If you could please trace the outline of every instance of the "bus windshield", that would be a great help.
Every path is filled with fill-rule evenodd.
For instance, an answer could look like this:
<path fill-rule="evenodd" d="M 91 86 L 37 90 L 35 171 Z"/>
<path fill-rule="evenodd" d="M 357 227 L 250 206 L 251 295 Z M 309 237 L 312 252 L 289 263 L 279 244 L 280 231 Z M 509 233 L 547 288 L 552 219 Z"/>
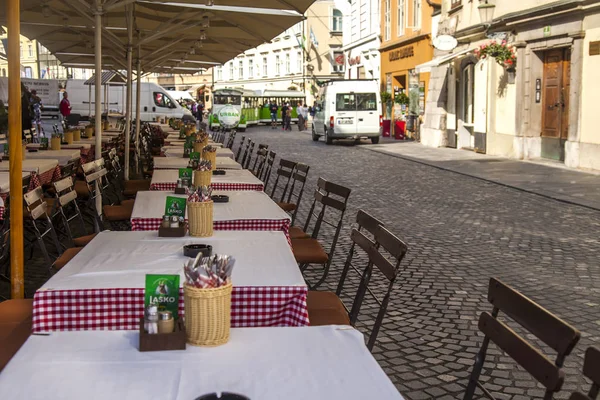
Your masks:
<path fill-rule="evenodd" d="M 219 94 L 215 94 L 214 97 L 214 104 L 219 104 L 223 105 L 228 104 L 237 105 L 241 105 L 241 96 L 239 95 L 231 95 Z"/>

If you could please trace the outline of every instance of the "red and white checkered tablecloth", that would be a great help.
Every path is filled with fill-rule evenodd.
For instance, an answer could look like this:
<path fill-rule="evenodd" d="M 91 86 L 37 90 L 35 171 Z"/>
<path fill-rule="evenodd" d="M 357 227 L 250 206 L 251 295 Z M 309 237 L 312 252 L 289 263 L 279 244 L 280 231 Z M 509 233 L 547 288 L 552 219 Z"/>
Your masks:
<path fill-rule="evenodd" d="M 263 191 L 265 187 L 261 184 L 232 183 L 224 183 L 212 182 L 211 186 L 213 190 L 226 191 Z M 176 183 L 168 182 L 162 182 L 160 183 L 155 183 L 150 185 L 150 190 L 163 191 L 174 191 L 176 187 Z"/>
<path fill-rule="evenodd" d="M 112 289 L 66 290 L 38 290 L 34 296 L 33 315 L 33 332 L 69 330 L 139 330 L 139 319 L 143 317 L 144 301 L 144 288 L 114 288 Z M 283 287 L 234 287 L 232 293 L 231 316 L 231 327 L 298 326 L 307 326 L 309 322 L 306 301 L 307 287 L 285 286 Z M 184 301 L 183 288 L 180 288 L 179 313 L 184 316 Z"/>
<path fill-rule="evenodd" d="M 282 231 L 288 234 L 290 225 L 290 220 L 288 219 L 270 220 L 262 219 L 250 219 L 246 220 L 237 220 L 215 221 L 213 223 L 213 230 L 226 230 L 247 231 L 251 230 L 268 231 Z M 157 231 L 162 223 L 162 218 L 132 218 L 131 221 L 132 227 L 132 231 Z"/>
<path fill-rule="evenodd" d="M 38 187 L 44 184 L 48 184 L 60 180 L 61 174 L 61 170 L 59 166 L 57 166 L 53 169 L 51 169 L 41 174 L 39 174 L 32 172 L 31 175 L 29 190 L 33 190 Z"/>
<path fill-rule="evenodd" d="M 5 208 L 4 206 L 0 206 L 0 220 L 3 220 L 4 218 Z"/>

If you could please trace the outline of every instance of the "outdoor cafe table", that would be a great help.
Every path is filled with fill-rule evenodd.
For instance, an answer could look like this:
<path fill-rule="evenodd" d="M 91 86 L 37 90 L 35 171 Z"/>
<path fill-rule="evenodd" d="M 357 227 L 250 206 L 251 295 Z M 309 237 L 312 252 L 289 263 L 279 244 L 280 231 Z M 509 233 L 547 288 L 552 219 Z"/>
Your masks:
<path fill-rule="evenodd" d="M 5 210 L 5 202 L 10 192 L 10 172 L 0 172 L 0 220 L 2 220 L 4 216 Z M 24 178 L 31 174 L 29 172 L 22 172 L 22 178 Z"/>
<path fill-rule="evenodd" d="M 215 230 L 226 230 L 283 231 L 287 234 L 290 223 L 290 216 L 284 211 L 263 192 L 255 191 L 228 191 L 226 192 L 213 192 L 213 194 L 224 194 L 229 196 L 229 203 L 213 203 L 213 226 Z M 159 229 L 165 211 L 166 197 L 171 196 L 185 198 L 185 195 L 176 195 L 170 192 L 158 191 L 139 191 L 136 197 L 131 217 L 132 231 L 155 231 Z"/>
<path fill-rule="evenodd" d="M 248 170 L 228 170 L 225 175 L 213 175 L 211 178 L 211 185 L 214 190 L 233 190 L 237 191 L 250 190 L 263 191 L 264 186 L 261 180 L 257 178 Z M 179 177 L 179 170 L 154 170 L 149 190 L 174 191 Z"/>
<path fill-rule="evenodd" d="M 30 152 L 28 150 L 25 155 L 25 159 L 54 159 L 58 160 L 58 165 L 64 166 L 68 164 L 72 161 L 81 158 L 81 153 L 79 149 L 66 149 L 64 150 L 42 150 Z"/>
<path fill-rule="evenodd" d="M 49 398 L 68 400 L 145 399 L 192 400 L 209 393 L 222 392 L 237 393 L 253 400 L 362 399 L 403 400 L 402 396 L 364 345 L 363 335 L 351 327 L 333 326 L 312 327 L 232 328 L 229 343 L 214 347 L 199 347 L 188 345 L 186 350 L 145 352 L 138 352 L 138 333 L 133 331 L 86 331 L 53 333 L 49 336 L 31 336 L 0 374 L 0 399 L 45 400 Z"/>
<path fill-rule="evenodd" d="M 308 316 L 306 303 L 307 287 L 283 232 L 216 231 L 213 236 L 205 238 L 182 237 L 178 238 L 159 238 L 156 232 L 114 232 L 104 231 L 92 240 L 84 249 L 34 294 L 33 331 L 80 330 L 134 330 L 139 328 L 139 319 L 143 317 L 145 274 L 179 274 L 181 287 L 184 281 L 183 266 L 189 258 L 183 256 L 182 247 L 187 244 L 199 243 L 213 246 L 213 254 L 231 255 L 236 261 L 232 276 L 233 288 L 231 314 L 233 327 L 269 326 L 308 326 Z M 184 312 L 183 286 L 180 290 L 179 309 Z"/>
<path fill-rule="evenodd" d="M 182 158 L 184 151 L 183 147 L 174 147 L 168 146 L 165 152 L 165 156 L 168 157 Z M 217 158 L 227 157 L 233 159 L 234 155 L 230 149 L 226 148 L 217 148 L 216 154 Z"/>
<path fill-rule="evenodd" d="M 186 141 L 184 140 L 177 139 L 175 140 L 171 140 L 165 139 L 164 144 L 163 151 L 166 146 L 166 148 L 173 147 L 177 147 L 182 148 L 184 145 Z M 223 147 L 223 143 L 216 143 L 209 140 L 208 144 L 212 146 L 219 147 Z"/>
<path fill-rule="evenodd" d="M 43 184 L 48 184 L 59 179 L 61 175 L 60 167 L 58 165 L 58 160 L 54 159 L 25 159 L 22 163 L 22 172 L 27 172 L 32 173 L 30 189 L 31 190 Z M 9 171 L 9 163 L 7 159 L 6 161 L 0 162 L 0 171 Z"/>
<path fill-rule="evenodd" d="M 189 159 L 181 157 L 165 157 L 155 156 L 153 159 L 154 166 L 154 170 L 163 169 L 174 169 L 187 168 Z M 228 157 L 217 157 L 217 169 L 236 170 L 242 169 L 242 167 L 239 163 L 232 159 Z"/>
<path fill-rule="evenodd" d="M 61 144 L 61 150 L 64 149 L 85 149 L 89 150 L 90 149 L 92 145 L 90 144 L 73 142 L 75 143 L 69 144 Z M 41 145 L 40 143 L 30 143 L 26 145 L 27 149 L 39 149 Z"/>

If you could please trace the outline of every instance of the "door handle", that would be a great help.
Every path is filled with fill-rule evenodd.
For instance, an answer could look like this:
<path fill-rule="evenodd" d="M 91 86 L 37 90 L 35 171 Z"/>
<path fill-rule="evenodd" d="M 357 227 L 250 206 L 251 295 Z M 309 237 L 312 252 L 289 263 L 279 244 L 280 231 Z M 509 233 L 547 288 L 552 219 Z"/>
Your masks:
<path fill-rule="evenodd" d="M 152 111 L 155 112 L 156 112 L 156 107 L 152 107 Z"/>

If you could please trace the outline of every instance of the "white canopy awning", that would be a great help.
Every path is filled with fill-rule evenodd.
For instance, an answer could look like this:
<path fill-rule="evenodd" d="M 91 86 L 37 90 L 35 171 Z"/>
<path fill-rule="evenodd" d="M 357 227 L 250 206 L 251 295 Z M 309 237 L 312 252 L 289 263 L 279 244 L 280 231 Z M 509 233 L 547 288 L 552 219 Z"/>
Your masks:
<path fill-rule="evenodd" d="M 472 50 L 471 48 L 467 48 L 459 51 L 455 53 L 451 53 L 434 59 L 422 64 L 416 66 L 415 69 L 417 73 L 430 73 L 432 68 L 449 62 L 456 58 L 466 54 Z"/>

